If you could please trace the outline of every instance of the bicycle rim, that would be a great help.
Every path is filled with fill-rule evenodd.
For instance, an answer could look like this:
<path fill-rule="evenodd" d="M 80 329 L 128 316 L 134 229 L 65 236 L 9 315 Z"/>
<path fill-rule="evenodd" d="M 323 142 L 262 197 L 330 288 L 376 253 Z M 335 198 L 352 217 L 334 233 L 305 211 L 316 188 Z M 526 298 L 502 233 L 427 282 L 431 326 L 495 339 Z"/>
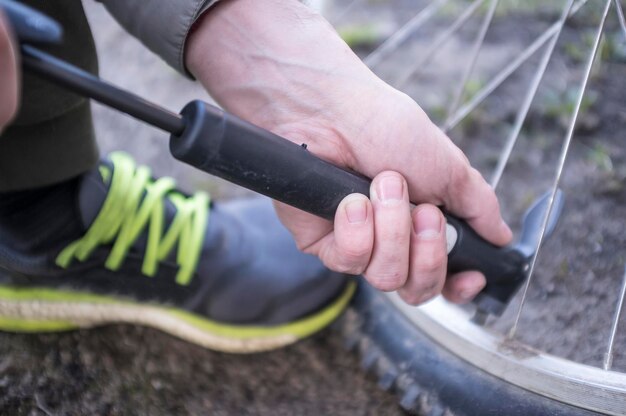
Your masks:
<path fill-rule="evenodd" d="M 590 120 L 584 120 L 598 83 L 626 73 L 626 58 L 616 63 L 603 56 L 607 47 L 626 47 L 626 26 L 619 0 L 566 0 L 536 12 L 541 2 L 437 0 L 413 6 L 411 11 L 379 46 L 363 58 L 382 78 L 411 95 L 428 110 L 472 160 L 476 160 L 503 200 L 503 210 L 514 223 L 531 198 L 548 188 L 554 192 L 560 186 L 572 195 L 573 205 L 580 204 L 577 188 L 593 169 L 603 170 L 600 179 L 624 181 L 623 153 L 613 154 L 600 146 L 616 146 L 615 138 L 599 145 L 590 132 L 579 132 Z M 548 398 L 593 411 L 616 415 L 626 413 L 626 356 L 620 346 L 626 339 L 626 328 L 620 328 L 626 285 L 623 234 L 623 209 L 618 208 L 626 190 L 613 188 L 610 198 L 617 198 L 617 205 L 596 192 L 599 184 L 592 181 L 588 186 L 598 227 L 591 226 L 587 239 L 604 238 L 597 262 L 587 254 L 567 247 L 579 243 L 571 231 L 582 214 L 570 210 L 556 235 L 542 245 L 532 264 L 528 280 L 502 318 L 480 326 L 471 322 L 473 308 L 454 306 L 439 298 L 419 308 L 408 306 L 395 294 L 383 294 L 387 302 L 423 333 L 461 359 L 503 381 Z M 350 0 L 334 6 L 333 21 L 340 29 L 350 15 L 366 16 L 366 0 Z M 520 15 L 523 22 L 537 20 L 537 30 L 497 40 Z M 501 130 L 500 139 L 478 144 L 466 130 L 481 130 L 480 123 Z M 569 80 L 563 81 L 562 106 L 546 103 L 546 92 L 558 91 L 559 74 L 568 71 Z M 614 137 L 626 128 L 624 93 L 610 93 L 625 114 L 620 121 L 612 120 Z M 594 292 L 592 282 L 585 285 L 586 293 L 577 299 L 578 281 L 591 276 L 604 286 Z M 563 340 L 538 340 L 543 333 L 547 339 L 555 328 L 563 329 Z M 590 325 L 567 322 L 582 314 L 588 310 Z M 515 96 L 515 112 L 504 110 L 507 94 Z M 531 140 L 543 130 L 549 139 L 547 144 Z M 540 158 L 539 167 L 522 163 L 527 158 Z M 576 350 L 577 345 L 593 342 L 583 354 Z M 520 186 L 519 175 L 528 175 L 529 186 Z M 491 163 L 480 162 L 480 154 L 488 152 Z M 553 309 L 567 309 L 569 301 L 577 313 Z M 601 119 L 600 135 L 608 135 Z M 504 51 L 512 48 L 512 41 L 517 48 L 513 54 Z M 573 292 L 561 297 L 558 291 Z M 601 100 L 599 108 L 609 104 Z M 552 310 L 542 305 L 552 303 Z"/>

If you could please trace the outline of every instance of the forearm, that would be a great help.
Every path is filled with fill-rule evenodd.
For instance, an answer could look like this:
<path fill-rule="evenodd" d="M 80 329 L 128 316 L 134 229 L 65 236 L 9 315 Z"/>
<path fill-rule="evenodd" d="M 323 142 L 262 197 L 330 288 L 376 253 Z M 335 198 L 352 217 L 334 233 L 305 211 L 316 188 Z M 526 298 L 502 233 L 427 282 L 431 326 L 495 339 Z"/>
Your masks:
<path fill-rule="evenodd" d="M 199 20 L 187 43 L 186 62 L 188 69 L 209 91 L 222 106 L 242 117 L 270 129 L 278 125 L 285 126 L 301 115 L 314 113 L 318 118 L 341 117 L 332 97 L 338 93 L 337 88 L 350 92 L 354 100 L 367 93 L 371 88 L 386 88 L 356 56 L 321 16 L 295 0 L 225 0 Z M 351 109 L 349 103 L 343 103 L 343 110 Z"/>
<path fill-rule="evenodd" d="M 187 74 L 184 63 L 184 47 L 190 29 L 198 17 L 199 17 L 218 0 L 97 0 L 103 3 L 112 16 L 131 34 L 139 39 L 143 44 L 162 58 L 169 64 L 183 74 Z"/>

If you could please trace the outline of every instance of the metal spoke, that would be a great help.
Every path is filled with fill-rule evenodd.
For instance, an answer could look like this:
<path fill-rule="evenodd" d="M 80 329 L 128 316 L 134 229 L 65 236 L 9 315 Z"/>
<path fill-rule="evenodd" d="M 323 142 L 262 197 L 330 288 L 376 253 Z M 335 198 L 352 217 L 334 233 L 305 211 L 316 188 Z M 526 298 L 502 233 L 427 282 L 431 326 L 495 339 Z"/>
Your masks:
<path fill-rule="evenodd" d="M 484 2 L 486 0 L 476 0 L 470 4 L 460 16 L 454 21 L 452 25 L 435 40 L 417 62 L 396 81 L 396 86 L 401 87 L 413 77 L 418 75 L 420 72 L 422 67 L 426 65 L 427 63 L 453 35 L 457 31 L 461 28 Z"/>
<path fill-rule="evenodd" d="M 486 14 L 480 29 L 477 35 L 472 49 L 471 56 L 465 69 L 460 82 L 454 95 L 447 112 L 447 119 L 449 119 L 458 107 L 463 97 L 467 82 L 474 69 L 477 58 L 484 42 L 485 37 L 493 19 L 496 10 L 500 0 L 491 0 L 487 14 Z"/>
<path fill-rule="evenodd" d="M 540 236 L 534 256 L 533 256 L 527 278 L 524 287 L 522 296 L 514 324 L 509 332 L 508 336 L 512 338 L 515 335 L 528 292 L 529 287 L 532 279 L 538 256 L 539 250 L 544 239 L 546 230 L 554 203 L 559 184 L 567 157 L 578 117 L 586 89 L 602 36 L 612 0 L 607 0 L 605 7 L 596 35 L 587 64 L 576 103 L 559 158 L 557 169 L 553 183 L 549 206 L 543 220 Z"/>
<path fill-rule="evenodd" d="M 362 0 L 352 0 L 349 4 L 340 11 L 332 21 L 333 26 L 342 21 L 352 10 L 356 5 L 362 2 Z"/>
<path fill-rule="evenodd" d="M 379 64 L 384 56 L 389 54 L 398 49 L 398 48 L 408 37 L 414 33 L 436 13 L 448 0 L 435 0 L 419 12 L 410 20 L 395 32 L 382 44 L 368 55 L 364 60 L 365 64 L 371 68 L 373 68 Z"/>
<path fill-rule="evenodd" d="M 574 3 L 574 0 L 569 0 L 564 9 L 558 22 L 559 28 L 556 34 L 552 38 L 543 55 L 527 94 L 521 107 L 516 117 L 515 123 L 507 140 L 503 151 L 499 159 L 491 180 L 491 186 L 496 189 L 515 145 L 519 137 L 520 133 L 538 89 L 555 49 L 557 43 Z"/>
<path fill-rule="evenodd" d="M 460 108 L 450 120 L 449 122 L 444 125 L 443 130 L 447 132 L 456 126 L 466 117 L 479 105 L 513 73 L 548 41 L 557 34 L 560 28 L 559 22 L 556 22 L 542 34 L 530 45 L 518 55 L 518 57 L 514 60 L 501 71 L 493 77 L 492 81 L 484 87 L 467 103 Z M 581 0 L 573 6 L 568 18 L 575 14 L 586 4 L 588 0 Z"/>
<path fill-rule="evenodd" d="M 621 5 L 620 0 L 615 0 L 616 11 L 617 13 L 619 22 L 626 41 L 626 19 Z"/>
<path fill-rule="evenodd" d="M 621 317 L 623 311 L 624 301 L 626 297 L 626 266 L 625 268 L 623 278 L 621 291 L 618 300 L 617 306 L 614 317 L 610 334 L 607 352 L 604 357 L 603 368 L 605 370 L 610 370 L 612 366 L 614 355 L 614 349 L 615 339 L 618 327 L 618 324 Z"/>

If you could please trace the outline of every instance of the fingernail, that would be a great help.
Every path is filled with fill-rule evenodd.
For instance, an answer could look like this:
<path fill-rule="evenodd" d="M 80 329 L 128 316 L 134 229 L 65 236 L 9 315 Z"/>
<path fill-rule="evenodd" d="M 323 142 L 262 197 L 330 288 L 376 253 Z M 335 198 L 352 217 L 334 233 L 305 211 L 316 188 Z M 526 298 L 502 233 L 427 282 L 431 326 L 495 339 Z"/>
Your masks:
<path fill-rule="evenodd" d="M 402 180 L 398 177 L 394 175 L 395 176 L 388 176 L 381 179 L 378 186 L 378 193 L 381 200 L 386 202 L 399 201 L 403 200 L 403 189 L 404 185 Z"/>
<path fill-rule="evenodd" d="M 416 217 L 414 223 L 415 231 L 419 239 L 434 239 L 439 237 L 441 233 L 441 215 L 430 208 L 422 208 L 416 213 Z"/>
<path fill-rule="evenodd" d="M 346 213 L 349 223 L 353 224 L 364 223 L 367 219 L 367 207 L 366 202 L 362 199 L 359 199 L 348 202 L 345 207 Z"/>

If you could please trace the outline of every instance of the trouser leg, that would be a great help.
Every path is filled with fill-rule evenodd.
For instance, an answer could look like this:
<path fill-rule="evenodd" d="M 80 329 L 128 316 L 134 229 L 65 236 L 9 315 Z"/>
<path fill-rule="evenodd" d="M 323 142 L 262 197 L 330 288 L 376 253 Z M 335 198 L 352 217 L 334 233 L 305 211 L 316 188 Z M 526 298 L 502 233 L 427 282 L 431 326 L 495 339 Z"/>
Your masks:
<path fill-rule="evenodd" d="M 17 118 L 0 136 L 0 192 L 31 189 L 61 182 L 78 175 L 94 167 L 98 160 L 98 153 L 92 121 L 89 101 L 52 84 L 28 74 L 24 74 L 22 85 L 22 102 Z M 41 47 L 47 52 L 95 74 L 97 73 L 97 58 L 93 38 L 80 0 L 57 0 L 51 1 L 29 0 L 23 2 L 43 12 L 61 23 L 64 29 L 64 39 L 61 45 Z"/>

